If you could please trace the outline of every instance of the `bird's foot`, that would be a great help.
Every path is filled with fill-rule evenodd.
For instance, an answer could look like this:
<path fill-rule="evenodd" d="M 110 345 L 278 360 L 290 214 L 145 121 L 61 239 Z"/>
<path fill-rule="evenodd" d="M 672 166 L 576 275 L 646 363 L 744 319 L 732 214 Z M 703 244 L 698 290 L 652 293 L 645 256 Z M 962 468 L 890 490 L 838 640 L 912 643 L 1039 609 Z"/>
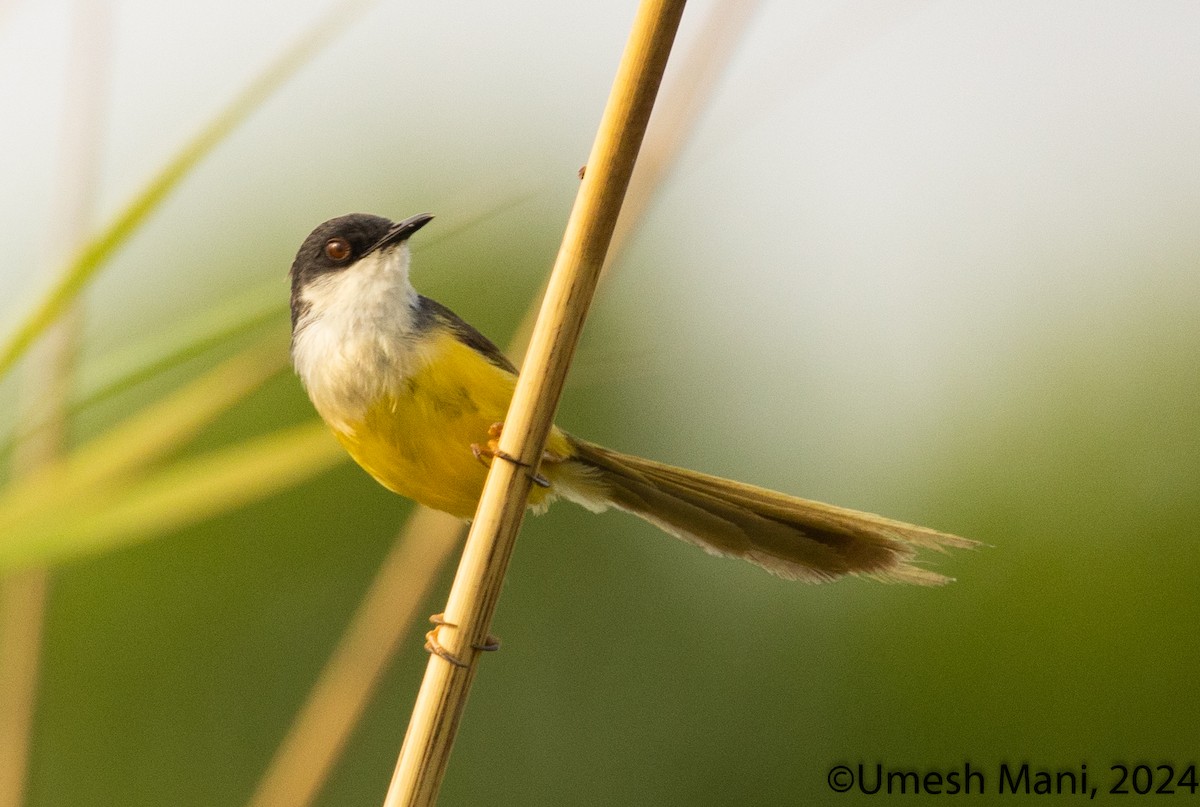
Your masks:
<path fill-rule="evenodd" d="M 431 616 L 428 620 L 436 626 L 426 634 L 425 649 L 429 652 L 438 656 L 449 663 L 457 667 L 466 668 L 468 664 L 447 650 L 440 642 L 436 636 L 442 627 L 457 628 L 458 626 L 445 620 L 444 614 L 439 613 Z M 489 635 L 483 644 L 472 644 L 471 647 L 480 651 L 495 651 L 499 649 L 500 643 L 499 638 Z"/>
<path fill-rule="evenodd" d="M 469 447 L 476 459 L 486 466 L 490 467 L 491 460 L 497 457 L 529 470 L 532 482 L 540 487 L 547 488 L 551 486 L 548 479 L 539 473 L 532 472 L 533 466 L 499 449 L 499 441 L 503 428 L 503 422 L 492 423 L 488 430 L 489 440 L 485 443 L 474 443 Z M 565 458 L 548 451 L 543 451 L 542 462 L 560 462 Z"/>

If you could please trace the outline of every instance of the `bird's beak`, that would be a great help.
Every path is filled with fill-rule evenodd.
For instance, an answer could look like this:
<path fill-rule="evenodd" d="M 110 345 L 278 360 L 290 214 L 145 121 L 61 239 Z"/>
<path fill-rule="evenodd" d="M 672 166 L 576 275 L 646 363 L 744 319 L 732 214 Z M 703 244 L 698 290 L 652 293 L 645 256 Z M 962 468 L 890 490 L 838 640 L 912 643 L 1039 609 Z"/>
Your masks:
<path fill-rule="evenodd" d="M 408 218 L 393 225 L 383 237 L 368 250 L 368 254 L 372 252 L 406 241 L 413 234 L 434 218 L 432 214 L 423 213 Z"/>

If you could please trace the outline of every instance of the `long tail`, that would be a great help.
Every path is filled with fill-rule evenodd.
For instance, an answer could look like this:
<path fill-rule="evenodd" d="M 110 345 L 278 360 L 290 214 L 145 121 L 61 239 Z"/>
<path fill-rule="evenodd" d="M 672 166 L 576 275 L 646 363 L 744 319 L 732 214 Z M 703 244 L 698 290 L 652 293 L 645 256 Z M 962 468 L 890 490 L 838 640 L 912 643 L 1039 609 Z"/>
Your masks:
<path fill-rule="evenodd" d="M 975 541 L 870 514 L 789 496 L 780 493 L 631 456 L 571 437 L 575 453 L 569 462 L 579 462 L 590 483 L 585 492 L 563 490 L 563 495 L 593 508 L 609 505 L 641 517 L 668 533 L 718 555 L 743 558 L 785 578 L 821 582 L 847 575 L 863 575 L 884 580 L 938 586 L 952 579 L 911 564 L 918 546 L 938 550 L 978 547 Z"/>

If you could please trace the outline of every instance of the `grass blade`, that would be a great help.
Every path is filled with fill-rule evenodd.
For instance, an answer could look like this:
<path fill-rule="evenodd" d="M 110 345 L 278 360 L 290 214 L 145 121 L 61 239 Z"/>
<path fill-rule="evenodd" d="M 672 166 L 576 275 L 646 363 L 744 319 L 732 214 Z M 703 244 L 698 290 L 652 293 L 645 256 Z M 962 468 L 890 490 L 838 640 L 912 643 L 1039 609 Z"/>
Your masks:
<path fill-rule="evenodd" d="M 252 439 L 177 463 L 138 481 L 98 487 L 76 497 L 71 508 L 41 511 L 38 518 L 26 519 L 9 532 L 8 539 L 0 544 L 0 573 L 36 565 L 56 563 L 88 554 L 108 550 L 176 530 L 270 496 L 333 467 L 345 460 L 344 452 L 321 423 L 313 422 Z"/>
<path fill-rule="evenodd" d="M 219 347 L 230 344 L 271 323 L 282 324 L 287 318 L 286 300 L 281 297 L 280 282 L 273 281 L 249 289 L 217 305 L 205 308 L 165 333 L 156 333 L 130 348 L 103 358 L 81 376 L 80 385 L 84 391 L 71 403 L 71 412 L 78 412 L 172 370 Z M 285 337 L 277 341 L 283 345 Z"/>
<path fill-rule="evenodd" d="M 39 519 L 38 514 L 48 510 L 75 509 L 77 498 L 98 487 L 110 487 L 123 478 L 133 475 L 182 445 L 206 425 L 255 390 L 284 367 L 286 351 L 275 339 L 268 339 L 251 347 L 161 400 L 147 407 L 65 457 L 15 481 L 0 494 L 0 531 L 20 531 L 22 521 Z M 11 543 L 11 535 L 3 543 Z"/>
<path fill-rule="evenodd" d="M 83 245 L 79 252 L 68 262 L 58 279 L 0 347 L 0 377 L 7 373 L 28 348 L 78 295 L 102 266 L 202 159 L 276 90 L 314 56 L 320 48 L 335 37 L 370 4 L 372 0 L 347 0 L 337 4 L 285 51 L 184 147 L 115 218 L 111 223 Z"/>
<path fill-rule="evenodd" d="M 244 295 L 224 305 L 202 312 L 201 316 L 185 323 L 173 333 L 159 334 L 130 349 L 104 359 L 88 374 L 90 378 L 80 381 L 83 392 L 67 404 L 65 415 L 73 418 L 93 406 L 171 371 L 216 349 L 233 343 L 276 320 L 281 323 L 286 315 L 278 300 L 273 300 L 269 306 L 263 305 L 261 290 L 255 289 L 253 295 Z M 269 364 L 275 366 L 286 352 L 286 335 L 279 334 L 275 337 L 263 337 L 277 346 L 263 354 Z M 27 435 L 25 431 L 17 431 L 0 448 L 0 457 L 7 457 Z M 278 297 L 277 284 L 272 283 L 273 297 Z"/>

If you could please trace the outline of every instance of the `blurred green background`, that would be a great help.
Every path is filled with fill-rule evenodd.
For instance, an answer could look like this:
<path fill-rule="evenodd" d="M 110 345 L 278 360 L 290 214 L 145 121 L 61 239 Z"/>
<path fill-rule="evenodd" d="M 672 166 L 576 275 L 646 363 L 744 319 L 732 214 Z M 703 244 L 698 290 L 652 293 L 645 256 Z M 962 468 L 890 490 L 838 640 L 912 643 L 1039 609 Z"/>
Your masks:
<path fill-rule="evenodd" d="M 802 804 L 870 801 L 829 792 L 825 775 L 838 762 L 932 771 L 1023 762 L 1051 769 L 1088 766 L 1093 784 L 1107 788 L 1110 763 L 1198 763 L 1200 479 L 1200 8 L 1190 3 L 1077 3 L 761 2 L 687 142 L 596 303 L 559 413 L 564 428 L 616 448 L 970 536 L 989 548 L 928 560 L 959 582 L 934 591 L 855 580 L 807 587 L 695 551 L 622 514 L 592 515 L 564 504 L 524 526 L 494 626 L 505 648 L 483 660 L 443 791 L 442 804 Z M 439 216 L 414 244 L 416 285 L 505 343 L 552 262 L 635 3 L 380 3 L 324 50 L 199 167 L 114 260 L 88 291 L 79 378 L 86 380 L 200 313 L 273 281 L 285 323 L 286 271 L 301 239 L 321 220 L 350 211 Z M 28 805 L 241 805 L 247 799 L 410 508 L 347 462 L 307 484 L 189 529 L 57 566 L 52 578 Z M 320 2 L 167 4 L 112 3 L 94 220 L 103 223 L 208 118 L 327 7 Z M 0 7 L 0 129 L 7 259 L 0 263 L 5 329 L 27 309 L 63 257 L 53 231 L 57 149 L 67 117 L 70 34 L 79 3 L 14 1 Z M 318 804 L 381 804 L 426 659 L 417 625 Z M 313 416 L 297 380 L 285 374 L 206 429 L 190 450 L 202 451 Z M 232 344 L 78 414 L 71 437 L 81 442 L 231 351 Z M 690 3 L 676 53 L 685 53 L 714 4 Z M 449 569 L 421 613 L 442 610 Z M 0 387 L 10 412 L 20 372 Z"/>

